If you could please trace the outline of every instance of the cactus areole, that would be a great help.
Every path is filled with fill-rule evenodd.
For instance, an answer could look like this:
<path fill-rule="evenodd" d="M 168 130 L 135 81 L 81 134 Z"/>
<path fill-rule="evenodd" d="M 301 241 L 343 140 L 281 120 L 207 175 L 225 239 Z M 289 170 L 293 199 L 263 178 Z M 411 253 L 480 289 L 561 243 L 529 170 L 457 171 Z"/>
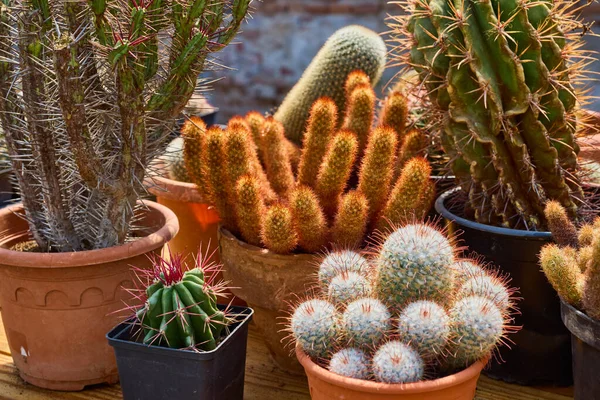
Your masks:
<path fill-rule="evenodd" d="M 230 42 L 237 32 L 247 13 L 250 0 L 166 1 L 47 1 L 6 0 L 0 3 L 0 127 L 4 133 L 30 230 L 41 251 L 65 252 L 105 248 L 121 244 L 128 238 L 138 195 L 143 191 L 144 174 L 149 161 L 161 148 L 173 122 L 194 92 L 198 75 L 204 70 L 207 58 Z"/>
<path fill-rule="evenodd" d="M 459 183 L 468 196 L 468 203 L 476 221 L 486 224 L 529 230 L 547 230 L 542 205 L 548 200 L 556 200 L 565 208 L 571 220 L 575 218 L 584 196 L 577 177 L 577 146 L 575 135 L 578 124 L 577 111 L 587 100 L 579 89 L 586 57 L 578 45 L 584 25 L 574 17 L 579 6 L 562 1 L 432 0 L 408 0 L 406 7 L 410 15 L 397 17 L 392 27 L 400 49 L 405 48 L 407 52 L 394 56 L 407 62 L 418 71 L 422 85 L 428 90 L 430 119 L 438 121 L 444 150 L 454 159 L 452 167 Z"/>

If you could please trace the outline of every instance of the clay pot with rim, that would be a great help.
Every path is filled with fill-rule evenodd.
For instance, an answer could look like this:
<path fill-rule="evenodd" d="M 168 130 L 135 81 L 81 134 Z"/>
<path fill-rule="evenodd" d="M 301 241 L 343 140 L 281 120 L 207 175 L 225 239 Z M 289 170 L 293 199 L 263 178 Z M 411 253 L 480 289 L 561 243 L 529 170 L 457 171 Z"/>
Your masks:
<path fill-rule="evenodd" d="M 333 373 L 313 362 L 309 356 L 305 354 L 300 347 L 296 347 L 296 356 L 303 367 L 308 378 L 309 388 L 312 400 L 438 400 L 474 400 L 478 378 L 487 361 L 479 361 L 464 370 L 454 374 L 433 380 L 402 384 L 392 384 L 349 378 Z"/>
<path fill-rule="evenodd" d="M 130 267 L 149 268 L 151 264 L 147 255 L 160 252 L 163 247 L 178 231 L 177 217 L 168 208 L 147 200 L 136 224 L 142 227 L 137 238 L 125 244 L 109 248 L 88 251 L 57 253 L 26 252 L 10 250 L 14 245 L 30 240 L 27 222 L 22 218 L 23 208 L 20 204 L 0 210 L 0 302 L 3 322 L 12 356 L 22 378 L 31 384 L 48 389 L 74 391 L 93 384 L 118 382 L 118 374 L 114 354 L 104 335 L 123 318 L 119 312 L 131 298 L 126 289 L 133 287 L 134 277 Z"/>
<path fill-rule="evenodd" d="M 308 291 L 314 284 L 320 259 L 319 254 L 296 254 L 284 255 L 276 254 L 266 249 L 247 244 L 237 238 L 225 228 L 219 227 L 219 242 L 224 278 L 230 282 L 232 292 L 238 297 L 246 301 L 254 311 L 254 324 L 262 335 L 273 359 L 281 369 L 291 373 L 302 373 L 302 367 L 293 355 L 293 348 L 290 347 L 287 333 L 283 331 L 285 318 L 289 317 L 291 304 Z"/>

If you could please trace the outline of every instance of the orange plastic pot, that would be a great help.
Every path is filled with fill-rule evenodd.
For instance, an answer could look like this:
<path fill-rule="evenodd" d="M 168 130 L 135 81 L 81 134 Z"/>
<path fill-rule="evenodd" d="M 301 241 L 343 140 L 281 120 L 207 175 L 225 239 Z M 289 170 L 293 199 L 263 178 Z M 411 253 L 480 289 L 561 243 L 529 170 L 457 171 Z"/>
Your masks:
<path fill-rule="evenodd" d="M 224 277 L 231 282 L 233 294 L 246 301 L 254 311 L 253 321 L 257 329 L 261 333 L 273 359 L 281 369 L 291 373 L 302 373 L 302 367 L 293 354 L 293 348 L 289 346 L 288 334 L 283 330 L 292 304 L 310 290 L 315 281 L 320 257 L 315 254 L 300 254 L 282 255 L 273 253 L 266 249 L 250 245 L 238 239 L 223 227 L 219 229 L 219 244 L 224 271 Z"/>
<path fill-rule="evenodd" d="M 300 348 L 296 346 L 296 355 L 307 375 L 312 400 L 438 400 L 474 400 L 479 375 L 487 362 L 478 361 L 466 369 L 455 374 L 434 380 L 405 384 L 388 384 L 344 377 L 331 372 L 314 363 Z"/>
<path fill-rule="evenodd" d="M 177 216 L 166 207 L 147 201 L 147 209 L 141 211 L 138 225 L 144 227 L 142 234 L 146 235 L 123 245 L 98 250 L 61 253 L 46 253 L 24 252 L 9 250 L 15 244 L 29 240 L 28 225 L 22 217 L 23 209 L 20 204 L 0 210 L 0 304 L 2 308 L 2 317 L 11 354 L 22 378 L 31 384 L 49 389 L 74 391 L 89 385 L 107 382 L 114 383 L 118 381 L 118 372 L 113 352 L 104 335 L 124 317 L 119 311 L 124 308 L 124 302 L 131 302 L 131 297 L 125 289 L 133 287 L 132 265 L 142 268 L 150 268 L 149 254 L 160 252 L 163 247 L 178 231 Z"/>

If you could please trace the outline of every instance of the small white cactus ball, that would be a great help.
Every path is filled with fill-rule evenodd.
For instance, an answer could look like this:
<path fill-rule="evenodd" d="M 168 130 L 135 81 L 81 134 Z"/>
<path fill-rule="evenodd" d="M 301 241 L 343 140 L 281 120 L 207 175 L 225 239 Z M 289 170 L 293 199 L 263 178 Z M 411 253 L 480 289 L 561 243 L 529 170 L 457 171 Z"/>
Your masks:
<path fill-rule="evenodd" d="M 367 278 L 355 272 L 344 271 L 332 278 L 328 288 L 328 298 L 335 304 L 344 304 L 352 301 L 356 299 L 369 296 L 371 292 L 371 285 Z"/>
<path fill-rule="evenodd" d="M 458 298 L 462 298 L 474 295 L 481 296 L 493 301 L 498 306 L 502 312 L 506 312 L 511 305 L 510 293 L 502 281 L 497 277 L 486 275 L 478 275 L 467 280 L 460 288 L 458 292 Z"/>
<path fill-rule="evenodd" d="M 343 331 L 352 344 L 356 346 L 367 345 L 374 345 L 380 342 L 384 337 L 385 333 L 391 329 L 391 315 L 388 309 L 380 300 L 372 298 L 362 298 L 354 301 L 348 304 L 342 316 L 342 327 Z"/>
<path fill-rule="evenodd" d="M 456 278 L 457 284 L 461 285 L 462 284 L 469 279 L 475 277 L 485 275 L 487 274 L 485 270 L 474 260 L 463 259 L 465 260 L 459 260 L 450 267 L 456 272 Z"/>
<path fill-rule="evenodd" d="M 319 299 L 311 299 L 300 304 L 295 310 L 291 318 L 291 327 L 292 333 L 296 341 L 303 349 L 309 355 L 318 357 L 326 355 L 332 349 L 338 334 L 339 322 L 339 316 L 334 306 L 330 302 Z"/>
<path fill-rule="evenodd" d="M 368 379 L 370 374 L 369 366 L 370 362 L 364 351 L 353 348 L 345 348 L 335 353 L 332 357 L 329 364 L 329 370 L 332 372 L 346 377 L 358 379 Z"/>
<path fill-rule="evenodd" d="M 380 252 L 381 256 L 389 258 L 388 254 L 401 254 L 409 260 L 415 258 L 424 261 L 434 262 L 446 268 L 454 262 L 454 250 L 452 245 L 446 236 L 434 227 L 424 224 L 408 224 L 391 233 L 385 241 Z"/>
<path fill-rule="evenodd" d="M 367 273 L 369 266 L 367 259 L 357 252 L 349 250 L 342 250 L 329 253 L 320 264 L 318 275 L 319 281 L 322 287 L 326 290 L 333 277 L 334 277 L 344 271 L 353 272 L 363 275 Z"/>
<path fill-rule="evenodd" d="M 444 308 L 435 302 L 422 300 L 413 302 L 407 305 L 400 314 L 398 320 L 398 331 L 401 339 L 417 348 L 424 357 L 433 357 L 438 356 L 447 343 L 450 335 L 450 319 Z"/>
<path fill-rule="evenodd" d="M 457 361 L 465 366 L 469 365 L 476 361 L 488 356 L 493 349 L 497 346 L 503 335 L 505 322 L 503 314 L 499 308 L 493 301 L 481 296 L 469 296 L 457 301 L 450 311 L 451 327 L 454 345 L 453 345 Z"/>
<path fill-rule="evenodd" d="M 373 356 L 372 365 L 373 374 L 376 381 L 395 384 L 417 382 L 422 380 L 424 375 L 424 361 L 415 349 L 408 345 L 399 341 L 391 341 L 382 345 Z"/>

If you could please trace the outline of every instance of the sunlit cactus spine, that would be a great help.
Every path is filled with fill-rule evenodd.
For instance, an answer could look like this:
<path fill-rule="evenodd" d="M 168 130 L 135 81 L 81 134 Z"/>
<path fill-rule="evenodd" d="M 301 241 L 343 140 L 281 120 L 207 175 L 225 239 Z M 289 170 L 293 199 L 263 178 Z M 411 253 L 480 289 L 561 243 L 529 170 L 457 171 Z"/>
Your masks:
<path fill-rule="evenodd" d="M 386 203 L 393 175 L 396 149 L 398 141 L 396 133 L 392 128 L 384 127 L 379 127 L 374 130 L 370 136 L 362 161 L 359 173 L 359 182 L 357 188 L 358 191 L 365 195 L 367 201 L 369 206 L 369 218 L 377 216 Z"/>
<path fill-rule="evenodd" d="M 320 166 L 327 151 L 330 142 L 334 135 L 337 124 L 337 108 L 334 101 L 326 97 L 317 100 L 312 106 L 303 141 L 303 145 L 302 152 L 298 169 L 298 180 L 299 184 L 306 185 L 314 188 L 316 185 L 316 181 Z"/>
<path fill-rule="evenodd" d="M 360 247 L 364 239 L 369 218 L 369 203 L 365 195 L 359 191 L 353 190 L 341 196 L 337 212 L 331 233 L 332 240 L 339 245 L 350 247 Z"/>
<path fill-rule="evenodd" d="M 187 264 L 181 254 L 170 254 L 168 259 L 156 255 L 152 260 L 154 267 L 150 270 L 135 269 L 140 282 L 148 281 L 148 285 L 142 288 L 147 298 L 144 306 L 136 311 L 137 321 L 141 328 L 144 344 L 163 346 L 178 349 L 192 349 L 204 351 L 214 350 L 219 343 L 225 327 L 234 321 L 218 308 L 216 300 L 225 287 L 223 282 L 212 284 L 205 277 L 205 273 L 213 273 L 219 268 L 200 254 L 193 269 L 187 270 Z"/>
<path fill-rule="evenodd" d="M 309 188 L 304 186 L 300 186 L 293 191 L 290 198 L 290 206 L 297 231 L 299 246 L 305 251 L 310 253 L 322 250 L 326 242 L 328 233 L 327 230 L 327 223 L 318 199 L 314 192 Z"/>
<path fill-rule="evenodd" d="M 355 135 L 348 131 L 340 131 L 332 140 L 328 150 L 320 167 L 317 178 L 316 191 L 320 198 L 324 209 L 327 214 L 332 215 L 337 208 L 340 196 L 343 192 L 347 185 L 357 153 L 358 144 Z"/>
<path fill-rule="evenodd" d="M 501 4 L 486 2 L 463 2 L 459 4 L 443 0 L 408 0 L 400 4 L 390 23 L 392 52 L 391 58 L 399 64 L 411 65 L 420 75 L 418 86 L 425 90 L 428 98 L 423 107 L 426 113 L 424 117 L 437 125 L 445 150 L 453 160 L 453 168 L 478 222 L 521 229 L 543 230 L 547 228 L 543 207 L 547 200 L 555 200 L 564 207 L 569 218 L 576 219 L 583 195 L 578 176 L 576 132 L 582 125 L 578 109 L 590 101 L 585 91 L 588 78 L 585 73 L 590 57 L 582 45 L 581 38 L 588 29 L 579 16 L 582 8 L 561 0 L 524 4 L 520 2 Z"/>
<path fill-rule="evenodd" d="M 298 241 L 298 236 L 295 229 L 293 221 L 293 215 L 289 207 L 281 204 L 275 204 L 267 209 L 264 215 L 261 227 L 261 240 L 269 249 L 276 253 L 283 254 L 287 254 L 296 248 Z"/>
<path fill-rule="evenodd" d="M 207 60 L 233 39 L 247 14 L 250 0 L 192 2 L 124 1 L 111 3 L 101 0 L 85 2 L 16 1 L 2 3 L 0 31 L 0 122 L 7 144 L 30 230 L 41 251 L 76 251 L 105 248 L 125 243 L 128 238 L 139 194 L 143 193 L 146 169 L 153 158 L 161 153 L 177 118 L 194 92 L 198 76 L 207 68 Z"/>
<path fill-rule="evenodd" d="M 369 78 L 371 85 L 375 85 L 381 77 L 386 61 L 386 48 L 385 44 L 379 35 L 365 27 L 353 25 L 342 28 L 335 32 L 327 41 L 304 72 L 301 78 L 287 95 L 275 114 L 274 118 L 283 123 L 287 137 L 295 143 L 301 145 L 310 110 L 314 101 L 323 96 L 330 96 L 336 104 L 340 114 L 344 115 L 346 107 L 345 85 L 348 75 L 354 71 L 359 70 L 363 71 Z"/>
<path fill-rule="evenodd" d="M 295 341 L 307 354 L 318 357 L 333 353 L 336 341 L 339 334 L 339 323 L 340 318 L 335 306 L 325 300 L 311 299 L 300 304 L 295 310 L 290 319 L 290 330 Z"/>

